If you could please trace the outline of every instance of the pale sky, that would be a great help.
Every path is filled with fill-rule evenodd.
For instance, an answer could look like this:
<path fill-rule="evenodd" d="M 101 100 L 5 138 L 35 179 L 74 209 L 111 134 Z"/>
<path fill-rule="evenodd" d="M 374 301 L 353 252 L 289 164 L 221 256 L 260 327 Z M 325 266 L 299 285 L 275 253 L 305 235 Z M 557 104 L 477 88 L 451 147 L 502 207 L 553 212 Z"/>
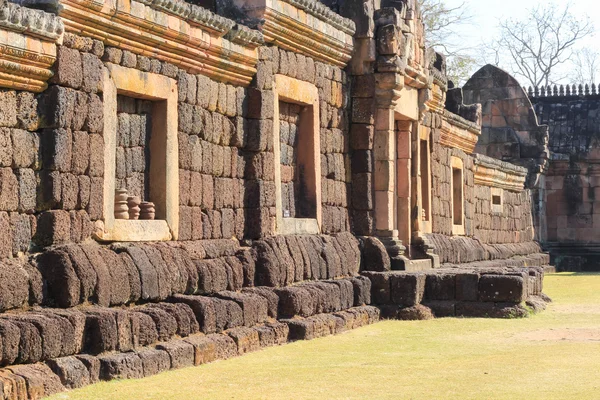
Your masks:
<path fill-rule="evenodd" d="M 446 4 L 451 7 L 460 5 L 464 2 L 468 8 L 472 17 L 469 24 L 459 28 L 461 35 L 465 40 L 465 46 L 475 46 L 487 42 L 489 38 L 498 34 L 498 21 L 505 18 L 516 17 L 526 14 L 528 9 L 532 8 L 539 4 L 545 4 L 553 1 L 545 0 L 446 0 Z M 595 35 L 583 40 L 581 44 L 600 52 L 600 11 L 600 0 L 571 0 L 573 14 L 577 16 L 589 16 L 596 29 Z M 555 3 L 562 4 L 565 2 L 554 0 Z"/>

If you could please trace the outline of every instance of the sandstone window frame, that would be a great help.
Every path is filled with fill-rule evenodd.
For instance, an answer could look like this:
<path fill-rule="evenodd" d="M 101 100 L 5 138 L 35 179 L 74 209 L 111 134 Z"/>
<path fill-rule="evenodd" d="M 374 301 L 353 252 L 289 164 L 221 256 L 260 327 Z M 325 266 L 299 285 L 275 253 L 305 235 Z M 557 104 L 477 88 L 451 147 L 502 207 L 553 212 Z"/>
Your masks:
<path fill-rule="evenodd" d="M 98 226 L 95 232 L 96 239 L 102 241 L 129 241 L 127 242 L 177 240 L 179 225 L 179 173 L 178 150 L 178 99 L 177 82 L 173 79 L 157 74 L 145 72 L 108 63 L 103 71 L 104 151 L 104 183 L 103 226 Z M 150 179 L 152 183 L 150 190 L 150 198 L 156 205 L 156 220 L 118 220 L 114 218 L 115 175 L 117 122 L 117 94 L 153 101 L 152 122 L 152 131 L 149 145 L 151 157 L 150 162 Z"/>
<path fill-rule="evenodd" d="M 320 135 L 319 96 L 317 87 L 313 84 L 283 75 L 275 74 L 273 133 L 273 144 L 275 169 L 276 209 L 276 234 L 320 234 L 322 224 L 321 181 L 320 146 Z M 300 125 L 298 135 L 299 157 L 302 151 L 303 162 L 307 167 L 307 191 L 315 205 L 315 218 L 283 218 L 281 173 L 280 156 L 281 156 L 280 137 L 279 102 L 281 101 L 298 104 L 304 107 L 300 117 Z"/>
<path fill-rule="evenodd" d="M 450 166 L 451 203 L 452 233 L 454 235 L 465 235 L 464 188 L 464 165 L 463 160 L 458 157 L 452 156 Z M 461 186 L 458 189 L 457 186 Z"/>
<path fill-rule="evenodd" d="M 503 213 L 503 189 L 501 188 L 492 188 L 494 187 L 490 188 L 490 199 L 491 209 L 493 213 Z"/>

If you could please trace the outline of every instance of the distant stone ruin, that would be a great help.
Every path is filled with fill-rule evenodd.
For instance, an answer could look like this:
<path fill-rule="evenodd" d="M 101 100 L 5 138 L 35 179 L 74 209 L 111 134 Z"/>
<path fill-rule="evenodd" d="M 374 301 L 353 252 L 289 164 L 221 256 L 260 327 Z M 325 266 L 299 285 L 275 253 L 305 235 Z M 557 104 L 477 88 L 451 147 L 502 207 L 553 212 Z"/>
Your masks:
<path fill-rule="evenodd" d="M 471 95 L 470 101 L 479 101 L 484 105 L 482 136 L 477 146 L 480 152 L 518 164 L 528 166 L 531 175 L 534 169 L 536 174 L 534 189 L 534 225 L 537 239 L 550 254 L 552 263 L 560 270 L 575 271 L 597 271 L 600 258 L 600 219 L 594 215 L 600 215 L 600 207 L 596 207 L 596 188 L 600 186 L 598 163 L 600 159 L 600 93 L 596 85 L 566 85 L 521 89 L 516 81 L 505 72 L 487 65 L 473 76 L 463 89 Z"/>

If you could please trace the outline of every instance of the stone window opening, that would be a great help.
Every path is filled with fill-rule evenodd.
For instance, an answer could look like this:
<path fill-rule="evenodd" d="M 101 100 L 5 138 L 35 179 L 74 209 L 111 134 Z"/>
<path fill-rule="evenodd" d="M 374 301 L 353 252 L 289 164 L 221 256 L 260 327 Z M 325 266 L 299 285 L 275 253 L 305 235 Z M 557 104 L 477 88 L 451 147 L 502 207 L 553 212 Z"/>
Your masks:
<path fill-rule="evenodd" d="M 418 216 L 418 226 L 419 235 L 432 232 L 431 197 L 432 186 L 431 169 L 431 157 L 430 134 L 430 129 L 420 125 L 419 130 L 418 142 L 417 142 L 419 158 L 419 175 L 418 177 L 420 214 Z"/>
<path fill-rule="evenodd" d="M 316 218 L 316 207 L 315 200 L 307 181 L 306 159 L 310 157 L 310 153 L 305 155 L 306 147 L 299 146 L 300 132 L 304 131 L 302 124 L 307 122 L 304 116 L 310 113 L 307 106 L 286 102 L 279 100 L 279 128 L 282 198 L 282 206 L 283 218 Z"/>
<path fill-rule="evenodd" d="M 107 64 L 104 74 L 103 96 L 104 104 L 104 154 L 105 162 L 103 219 L 97 223 L 94 234 L 96 239 L 102 241 L 159 241 L 177 239 L 179 223 L 179 187 L 177 121 L 177 84 L 175 80 L 161 75 L 142 72 L 138 70 Z M 127 201 L 127 197 L 138 197 L 140 211 L 136 210 L 136 202 Z"/>
<path fill-rule="evenodd" d="M 456 157 L 452 157 L 451 162 L 451 169 L 452 175 L 451 183 L 452 205 L 452 233 L 455 235 L 464 235 L 464 171 L 462 160 Z"/>
<path fill-rule="evenodd" d="M 503 189 L 499 188 L 490 188 L 491 190 L 491 206 L 492 212 L 497 213 L 502 213 L 503 211 Z"/>
<path fill-rule="evenodd" d="M 274 131 L 274 147 L 277 223 L 277 234 L 296 234 L 300 233 L 319 234 L 321 229 L 321 206 L 320 135 L 319 102 L 318 91 L 315 85 L 281 75 L 276 75 L 276 85 Z"/>
<path fill-rule="evenodd" d="M 150 171 L 151 159 L 150 146 L 152 127 L 153 102 L 122 95 L 117 95 L 117 107 L 116 172 L 116 190 L 125 189 L 129 197 L 136 197 L 143 202 L 151 202 L 150 189 Z M 127 219 L 138 219 L 131 217 Z"/>

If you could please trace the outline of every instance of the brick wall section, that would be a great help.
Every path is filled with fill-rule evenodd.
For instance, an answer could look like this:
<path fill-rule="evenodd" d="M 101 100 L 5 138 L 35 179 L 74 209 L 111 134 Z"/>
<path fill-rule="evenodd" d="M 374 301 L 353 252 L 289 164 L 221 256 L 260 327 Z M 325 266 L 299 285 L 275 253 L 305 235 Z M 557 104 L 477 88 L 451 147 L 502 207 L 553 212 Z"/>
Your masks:
<path fill-rule="evenodd" d="M 451 157 L 461 158 L 464 168 L 463 174 L 464 188 L 464 213 L 465 235 L 474 236 L 473 218 L 474 214 L 474 168 L 473 159 L 462 150 L 442 146 L 440 142 L 441 115 L 430 113 L 424 120 L 424 126 L 431 127 L 432 151 L 431 160 L 432 182 L 432 203 L 431 207 L 432 217 L 432 232 L 447 235 L 452 235 L 452 203 L 451 182 L 452 178 Z"/>
<path fill-rule="evenodd" d="M 349 91 L 346 75 L 342 70 L 275 47 L 261 47 L 257 76 L 248 89 L 215 82 L 204 76 L 187 74 L 172 65 L 122 50 L 103 46 L 102 42 L 67 34 L 63 46 L 58 47 L 58 55 L 49 89 L 40 95 L 10 91 L 1 92 L 0 145 L 3 150 L 0 159 L 0 229 L 11 239 L 0 246 L 0 257 L 7 257 L 29 248 L 31 243 L 42 246 L 83 241 L 91 236 L 94 221 L 102 218 L 104 159 L 102 80 L 102 63 L 111 63 L 177 79 L 179 94 L 180 239 L 258 238 L 273 235 L 275 223 L 275 193 L 273 147 L 274 74 L 281 74 L 312 83 L 318 87 L 320 99 L 323 224 L 323 234 L 350 230 L 350 169 L 347 100 Z M 132 118 L 148 127 L 149 103 L 129 104 L 120 96 L 118 121 L 122 132 L 128 126 L 130 143 L 124 143 L 126 136 L 122 135 L 117 154 L 117 186 L 125 186 L 134 194 L 146 195 L 148 152 L 142 162 L 143 144 L 132 145 Z"/>
<path fill-rule="evenodd" d="M 374 161 L 373 148 L 375 129 L 375 107 L 376 103 L 374 98 L 376 85 L 374 74 L 352 76 L 352 123 L 350 129 L 352 188 L 353 212 L 352 217 L 353 229 L 356 234 L 369 235 L 373 233 L 374 225 L 374 200 L 373 183 Z"/>
<path fill-rule="evenodd" d="M 492 212 L 491 207 L 491 192 L 490 188 L 486 186 L 476 185 L 474 189 L 475 200 L 474 205 L 474 234 L 481 242 L 493 244 L 520 243 L 529 242 L 534 239 L 534 235 L 532 223 L 532 217 L 531 194 L 529 190 L 525 190 L 519 193 L 503 190 L 502 207 L 502 213 Z"/>
<path fill-rule="evenodd" d="M 37 131 L 38 121 L 36 109 L 37 102 L 33 94 L 25 92 L 3 91 L 0 94 L 0 150 L 0 235 L 3 239 L 0 245 L 0 258 L 6 258 L 28 250 L 31 238 L 35 232 L 36 220 L 33 214 L 36 208 L 37 177 L 41 166 L 39 149 L 40 145 L 40 137 Z"/>
<path fill-rule="evenodd" d="M 247 210 L 243 206 L 256 206 L 245 201 L 257 188 L 253 181 L 244 181 L 244 178 L 257 178 L 266 176 L 267 163 L 255 153 L 246 153 L 242 150 L 247 144 L 247 122 L 244 116 L 247 111 L 245 107 L 245 89 L 213 81 L 201 75 L 196 76 L 180 71 L 176 74 L 179 93 L 179 156 L 180 178 L 180 240 L 212 239 L 238 237 L 243 237 Z"/>
<path fill-rule="evenodd" d="M 26 92 L 4 91 L 0 92 L 0 150 L 0 187 L 0 234 L 5 239 L 0 247 L 0 259 L 28 251 L 32 245 L 46 245 L 54 243 L 79 242 L 89 237 L 91 233 L 91 220 L 99 217 L 102 209 L 103 140 L 101 135 L 103 122 L 101 97 L 98 93 L 101 81 L 101 66 L 100 57 L 105 49 L 101 43 L 87 39 L 74 40 L 67 34 L 63 46 L 58 47 L 58 54 L 49 88 L 41 96 Z"/>
<path fill-rule="evenodd" d="M 261 48 L 259 54 L 260 59 L 255 82 L 257 88 L 262 94 L 272 91 L 273 74 L 278 74 L 315 84 L 319 91 L 321 128 L 320 137 L 322 183 L 321 191 L 322 197 L 322 232 L 327 234 L 346 231 L 350 231 L 350 210 L 352 206 L 350 199 L 351 189 L 350 157 L 349 152 L 349 121 L 348 117 L 349 89 L 348 81 L 345 71 L 337 67 L 315 61 L 310 57 L 283 50 L 272 46 Z M 252 96 L 249 96 L 249 104 L 253 103 Z"/>

